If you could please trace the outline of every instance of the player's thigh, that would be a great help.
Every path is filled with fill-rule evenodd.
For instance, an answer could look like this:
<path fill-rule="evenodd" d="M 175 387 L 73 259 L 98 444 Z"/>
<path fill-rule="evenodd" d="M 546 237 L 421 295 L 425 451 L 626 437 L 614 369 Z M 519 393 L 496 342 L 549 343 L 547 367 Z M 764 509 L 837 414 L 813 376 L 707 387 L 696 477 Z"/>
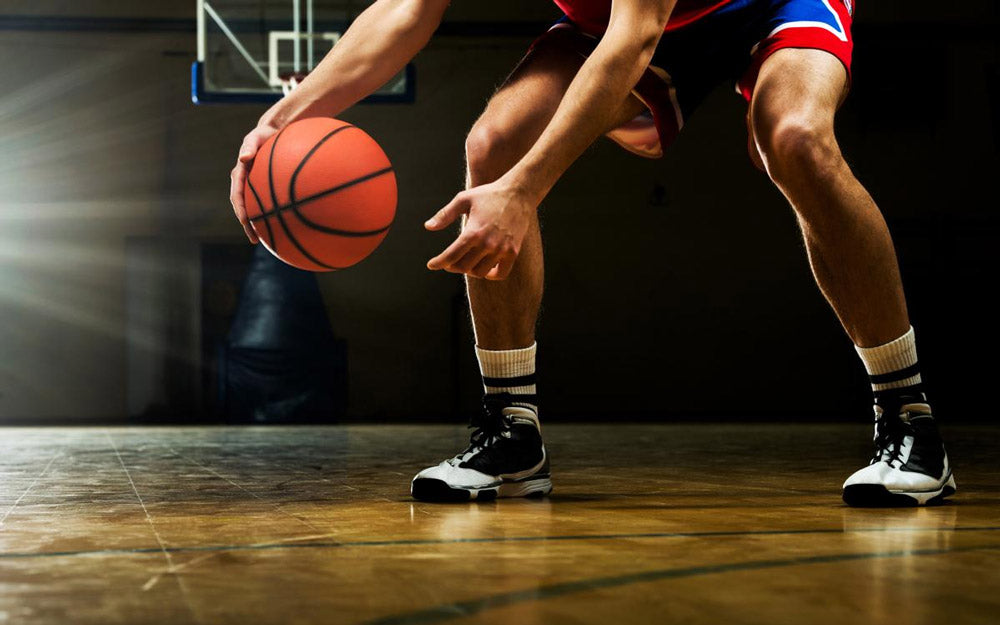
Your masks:
<path fill-rule="evenodd" d="M 799 129 L 807 132 L 832 134 L 835 114 L 846 96 L 848 88 L 847 72 L 840 60 L 824 50 L 796 48 L 784 48 L 771 55 L 762 65 L 753 93 L 750 112 L 750 126 L 757 144 L 764 148 L 785 128 Z"/>
<path fill-rule="evenodd" d="M 485 110 L 473 127 L 467 143 L 471 158 L 477 152 L 497 158 L 506 156 L 506 160 L 516 160 L 530 149 L 554 115 L 570 85 L 585 61 L 584 57 L 575 50 L 568 39 L 571 35 L 556 29 L 540 38 L 490 100 Z M 623 103 L 612 127 L 631 119 L 645 108 L 634 95 L 629 94 Z"/>

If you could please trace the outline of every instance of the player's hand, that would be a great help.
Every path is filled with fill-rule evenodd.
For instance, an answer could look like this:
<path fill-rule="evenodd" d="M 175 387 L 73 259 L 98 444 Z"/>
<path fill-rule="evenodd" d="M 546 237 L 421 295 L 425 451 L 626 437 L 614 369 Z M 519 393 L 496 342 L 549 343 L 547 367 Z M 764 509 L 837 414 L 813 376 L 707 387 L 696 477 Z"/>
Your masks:
<path fill-rule="evenodd" d="M 461 192 L 448 204 L 425 223 L 426 229 L 434 231 L 441 230 L 454 222 L 462 215 L 468 215 L 464 228 L 456 240 L 446 249 L 427 263 L 427 267 L 432 270 L 444 270 L 492 280 L 503 280 L 508 276 L 513 266 L 530 223 L 531 215 L 537 208 L 537 203 L 530 201 L 516 189 L 498 181 Z"/>
<path fill-rule="evenodd" d="M 262 124 L 258 126 L 245 137 L 240 148 L 236 164 L 231 173 L 230 199 L 235 215 L 240 222 L 250 242 L 254 244 L 258 243 L 258 239 L 246 215 L 244 192 L 245 181 L 255 156 L 262 144 L 279 130 L 271 126 Z"/>

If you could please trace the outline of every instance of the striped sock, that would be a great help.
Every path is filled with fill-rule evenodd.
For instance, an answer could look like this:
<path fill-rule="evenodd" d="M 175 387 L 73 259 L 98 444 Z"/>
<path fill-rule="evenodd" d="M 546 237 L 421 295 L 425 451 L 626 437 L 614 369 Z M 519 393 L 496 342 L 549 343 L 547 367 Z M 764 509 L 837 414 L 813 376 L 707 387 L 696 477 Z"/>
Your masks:
<path fill-rule="evenodd" d="M 526 348 L 510 350 L 487 350 L 476 347 L 476 352 L 483 378 L 484 390 L 487 395 L 509 393 L 513 396 L 514 404 L 529 408 L 537 414 L 538 410 L 537 401 L 536 374 L 535 362 L 537 342 Z"/>
<path fill-rule="evenodd" d="M 895 402 L 901 397 L 905 396 L 920 402 L 926 402 L 917 356 L 914 330 L 911 326 L 906 334 L 886 344 L 870 348 L 855 347 L 868 373 L 877 406 Z"/>

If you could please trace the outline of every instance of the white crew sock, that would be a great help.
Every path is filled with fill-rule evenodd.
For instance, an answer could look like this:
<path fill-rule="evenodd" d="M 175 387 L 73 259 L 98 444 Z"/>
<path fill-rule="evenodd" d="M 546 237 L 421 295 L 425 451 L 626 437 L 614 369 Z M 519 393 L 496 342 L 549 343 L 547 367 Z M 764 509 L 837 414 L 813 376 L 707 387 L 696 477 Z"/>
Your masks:
<path fill-rule="evenodd" d="M 914 330 L 911 326 L 906 334 L 886 344 L 869 348 L 855 347 L 868 373 L 877 404 L 879 399 L 890 396 L 908 395 L 923 398 L 922 380 L 917 355 Z"/>
<path fill-rule="evenodd" d="M 517 405 L 524 405 L 537 412 L 536 366 L 535 362 L 537 347 L 537 342 L 526 348 L 509 350 L 487 350 L 476 346 L 476 352 L 483 380 L 484 390 L 487 395 L 506 393 L 510 393 Z"/>

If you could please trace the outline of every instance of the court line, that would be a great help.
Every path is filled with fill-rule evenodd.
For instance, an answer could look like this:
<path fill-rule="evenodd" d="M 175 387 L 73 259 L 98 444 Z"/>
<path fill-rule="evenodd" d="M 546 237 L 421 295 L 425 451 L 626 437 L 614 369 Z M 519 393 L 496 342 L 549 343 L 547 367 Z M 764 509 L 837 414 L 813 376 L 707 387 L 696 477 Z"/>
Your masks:
<path fill-rule="evenodd" d="M 154 524 L 146 506 L 136 487 L 133 479 L 109 431 L 105 430 L 105 435 L 112 446 L 119 462 L 145 515 L 147 521 L 159 545 L 159 550 L 163 553 L 168 566 L 167 573 L 174 573 L 176 569 L 172 557 Z M 187 588 L 179 575 L 174 575 L 185 604 L 195 621 L 200 622 L 191 602 Z M 161 574 L 157 574 L 149 579 L 141 588 L 145 592 L 152 588 L 160 580 Z"/>
<path fill-rule="evenodd" d="M 61 448 L 50 460 L 43 469 L 34 479 L 0 519 L 0 529 L 4 525 L 7 519 L 28 493 L 47 472 L 55 460 L 62 455 L 63 452 Z"/>
<path fill-rule="evenodd" d="M 300 522 L 316 532 L 323 532 L 323 529 L 316 526 L 306 519 L 297 516 L 283 509 L 280 505 L 270 501 L 253 492 L 207 466 L 197 461 L 182 454 L 169 445 L 160 445 L 171 453 L 182 459 L 194 464 L 209 473 L 257 499 L 266 503 L 282 514 Z"/>
<path fill-rule="evenodd" d="M 558 536 L 530 536 L 434 539 L 415 539 L 303 543 L 283 542 L 248 544 L 190 546 L 180 547 L 145 547 L 125 549 L 70 550 L 54 552 L 0 552 L 0 559 L 27 559 L 61 557 L 122 555 L 137 555 L 164 552 L 173 553 L 186 553 L 240 551 L 272 551 L 294 549 L 328 549 L 360 547 L 407 546 L 422 546 L 464 544 L 543 542 L 602 540 L 624 540 L 670 538 L 697 538 L 759 536 L 850 534 L 865 533 L 898 533 L 1000 531 L 1000 526 L 968 526 L 953 528 L 884 528 L 832 529 L 720 531 L 642 533 L 562 535 Z"/>
<path fill-rule="evenodd" d="M 366 621 L 364 625 L 417 625 L 441 622 L 456 618 L 473 616 L 489 610 L 517 604 L 544 600 L 572 594 L 639 583 L 726 573 L 761 570 L 797 566 L 892 558 L 937 555 L 987 550 L 1000 549 L 1000 544 L 963 547 L 825 555 L 773 560 L 739 562 L 693 567 L 655 570 L 621 575 L 587 579 L 494 595 L 474 600 L 439 605 L 431 608 Z"/>

